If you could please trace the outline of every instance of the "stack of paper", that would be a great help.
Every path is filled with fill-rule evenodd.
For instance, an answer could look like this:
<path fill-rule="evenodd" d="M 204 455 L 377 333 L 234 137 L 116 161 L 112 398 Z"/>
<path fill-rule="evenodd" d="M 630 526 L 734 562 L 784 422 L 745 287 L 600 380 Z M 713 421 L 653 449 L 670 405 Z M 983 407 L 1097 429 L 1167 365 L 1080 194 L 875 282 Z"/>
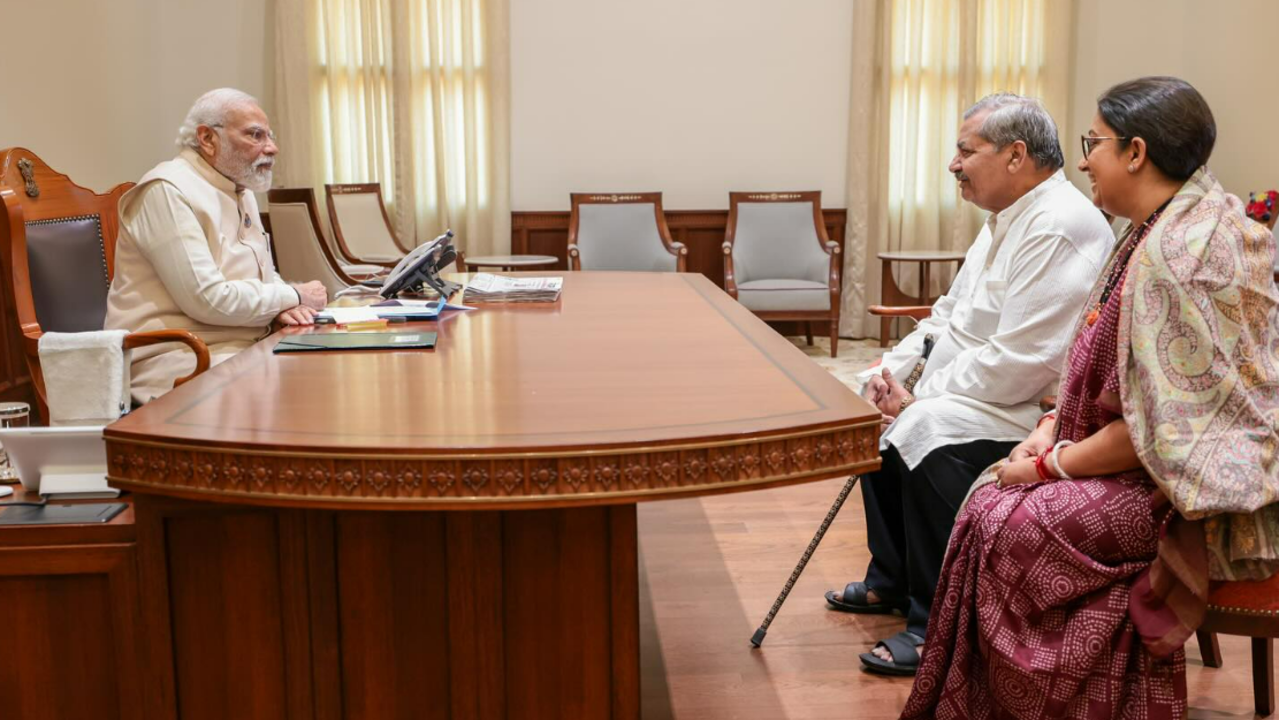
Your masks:
<path fill-rule="evenodd" d="M 466 287 L 464 296 L 465 302 L 486 303 L 519 302 L 553 302 L 558 299 L 563 281 L 563 277 L 517 277 L 501 276 L 488 273 L 478 273 L 472 277 Z"/>
<path fill-rule="evenodd" d="M 359 307 L 340 307 L 326 308 L 317 315 L 318 322 L 344 324 L 385 319 L 402 318 L 407 321 L 427 321 L 436 319 L 443 310 L 468 310 L 473 309 L 463 305 L 443 303 L 439 301 L 397 300 L 389 300 L 375 305 Z"/>

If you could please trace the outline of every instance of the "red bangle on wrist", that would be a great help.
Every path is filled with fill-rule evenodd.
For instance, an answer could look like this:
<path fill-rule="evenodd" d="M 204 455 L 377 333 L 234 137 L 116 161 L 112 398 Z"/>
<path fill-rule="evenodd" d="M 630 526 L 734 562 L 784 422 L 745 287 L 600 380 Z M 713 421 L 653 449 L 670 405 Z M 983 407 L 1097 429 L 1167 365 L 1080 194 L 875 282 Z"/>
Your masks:
<path fill-rule="evenodd" d="M 1057 478 L 1050 474 L 1046 466 L 1046 459 L 1049 452 L 1045 452 L 1036 457 L 1035 464 L 1036 471 L 1041 480 L 1046 481 L 1051 481 L 1057 479 Z"/>
<path fill-rule="evenodd" d="M 1036 425 L 1037 430 L 1045 422 L 1051 419 L 1055 420 L 1056 414 L 1054 413 L 1047 413 L 1039 419 Z"/>

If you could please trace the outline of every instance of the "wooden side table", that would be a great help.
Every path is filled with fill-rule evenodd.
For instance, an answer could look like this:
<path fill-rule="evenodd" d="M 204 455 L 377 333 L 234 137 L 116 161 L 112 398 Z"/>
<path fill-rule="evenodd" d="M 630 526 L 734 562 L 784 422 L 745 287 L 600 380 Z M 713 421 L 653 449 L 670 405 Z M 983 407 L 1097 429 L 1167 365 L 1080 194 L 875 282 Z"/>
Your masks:
<path fill-rule="evenodd" d="M 458 253 L 459 272 L 468 272 L 473 268 L 491 267 L 506 271 L 541 268 L 553 265 L 559 261 L 557 257 L 546 255 L 502 255 L 469 257 Z"/>
<path fill-rule="evenodd" d="M 886 307 L 929 306 L 933 300 L 928 294 L 931 267 L 933 263 L 957 262 L 956 272 L 961 269 L 966 253 L 949 251 L 897 251 L 895 252 L 880 252 L 877 256 L 882 262 L 881 303 Z M 921 297 L 911 296 L 902 291 L 893 279 L 892 266 L 894 262 L 919 263 L 920 289 Z M 887 347 L 892 317 L 880 316 L 881 347 Z"/>

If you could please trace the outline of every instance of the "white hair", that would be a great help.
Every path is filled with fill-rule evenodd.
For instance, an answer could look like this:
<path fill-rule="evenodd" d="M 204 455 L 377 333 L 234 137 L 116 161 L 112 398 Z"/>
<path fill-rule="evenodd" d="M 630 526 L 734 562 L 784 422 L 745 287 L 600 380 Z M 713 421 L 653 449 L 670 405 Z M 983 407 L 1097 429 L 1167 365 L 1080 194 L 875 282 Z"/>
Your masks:
<path fill-rule="evenodd" d="M 1064 159 L 1055 122 L 1039 100 L 1007 92 L 1000 92 L 984 97 L 967 110 L 962 117 L 966 120 L 979 113 L 989 111 L 977 133 L 990 142 L 999 150 L 1018 140 L 1024 141 L 1028 153 L 1037 167 L 1056 170 L 1064 166 Z"/>
<path fill-rule="evenodd" d="M 220 88 L 208 92 L 198 98 L 192 106 L 178 132 L 176 144 L 179 148 L 199 149 L 199 141 L 196 130 L 199 125 L 211 126 L 223 126 L 231 109 L 247 104 L 259 106 L 257 99 L 242 91 L 231 88 Z"/>

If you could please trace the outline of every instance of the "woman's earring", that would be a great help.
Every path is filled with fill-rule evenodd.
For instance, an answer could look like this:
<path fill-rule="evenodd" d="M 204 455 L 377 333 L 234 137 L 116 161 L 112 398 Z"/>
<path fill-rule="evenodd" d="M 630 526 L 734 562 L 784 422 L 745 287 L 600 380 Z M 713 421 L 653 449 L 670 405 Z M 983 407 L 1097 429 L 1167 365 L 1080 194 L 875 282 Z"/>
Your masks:
<path fill-rule="evenodd" d="M 1134 173 L 1136 169 L 1135 165 L 1129 165 L 1126 170 L 1130 173 Z"/>

